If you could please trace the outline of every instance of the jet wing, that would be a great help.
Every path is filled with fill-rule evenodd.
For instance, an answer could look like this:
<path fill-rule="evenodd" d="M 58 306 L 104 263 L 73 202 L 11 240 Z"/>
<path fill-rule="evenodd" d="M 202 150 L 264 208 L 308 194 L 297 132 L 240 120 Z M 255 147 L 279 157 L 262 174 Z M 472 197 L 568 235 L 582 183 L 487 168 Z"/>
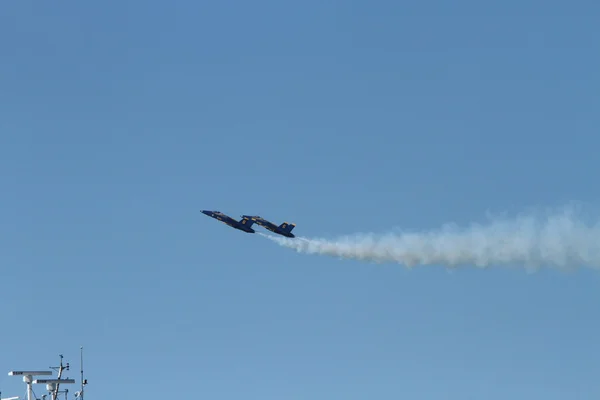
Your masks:
<path fill-rule="evenodd" d="M 270 230 L 274 230 L 277 229 L 277 225 L 259 216 L 243 216 L 252 220 L 257 224 L 261 226 Z"/>

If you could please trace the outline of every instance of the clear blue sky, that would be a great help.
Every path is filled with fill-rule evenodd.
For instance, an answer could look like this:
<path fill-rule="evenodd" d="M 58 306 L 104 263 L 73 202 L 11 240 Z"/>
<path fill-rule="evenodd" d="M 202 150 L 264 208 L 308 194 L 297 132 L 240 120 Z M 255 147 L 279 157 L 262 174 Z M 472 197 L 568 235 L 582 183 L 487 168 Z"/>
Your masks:
<path fill-rule="evenodd" d="M 0 94 L 1 242 L 0 388 L 5 396 L 25 394 L 20 380 L 6 375 L 11 368 L 45 368 L 58 362 L 60 352 L 76 367 L 79 345 L 85 346 L 90 400 L 111 397 L 245 399 L 596 399 L 600 394 L 599 273 L 588 269 L 565 273 L 547 269 L 532 275 L 519 268 L 463 269 L 450 274 L 443 266 L 413 269 L 300 254 L 259 237 L 234 230 L 199 213 L 199 209 L 217 209 L 234 216 L 256 213 L 277 222 L 295 222 L 298 236 L 332 236 L 360 232 L 386 232 L 397 227 L 425 231 L 451 221 L 461 225 L 484 219 L 486 211 L 515 213 L 532 206 L 556 206 L 573 199 L 599 205 L 600 7 L 598 1 L 507 1 L 494 4 L 472 0 L 416 2 L 310 1 L 299 2 L 3 1 L 0 7 Z"/>

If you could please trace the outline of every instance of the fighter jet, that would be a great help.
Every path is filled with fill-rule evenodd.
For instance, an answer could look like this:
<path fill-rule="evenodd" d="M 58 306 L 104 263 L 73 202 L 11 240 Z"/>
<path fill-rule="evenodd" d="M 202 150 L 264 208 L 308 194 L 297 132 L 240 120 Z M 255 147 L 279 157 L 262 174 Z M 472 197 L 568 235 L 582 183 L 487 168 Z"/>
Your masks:
<path fill-rule="evenodd" d="M 231 217 L 219 211 L 200 210 L 202 213 L 218 220 L 234 228 L 242 231 L 248 233 L 255 233 L 255 230 L 250 227 L 256 222 L 244 217 L 239 221 L 237 221 Z"/>
<path fill-rule="evenodd" d="M 295 228 L 296 224 L 285 222 L 278 226 L 275 224 L 259 216 L 254 216 L 242 215 L 242 218 L 247 219 L 254 222 L 263 227 L 277 234 L 290 238 L 294 238 L 296 236 L 290 232 Z"/>

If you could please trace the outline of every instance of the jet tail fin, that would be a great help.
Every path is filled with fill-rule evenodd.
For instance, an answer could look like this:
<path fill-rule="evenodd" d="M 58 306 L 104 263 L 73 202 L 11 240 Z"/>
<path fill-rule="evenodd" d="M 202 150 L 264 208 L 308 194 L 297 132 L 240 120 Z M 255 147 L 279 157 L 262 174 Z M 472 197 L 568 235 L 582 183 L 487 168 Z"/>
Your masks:
<path fill-rule="evenodd" d="M 279 227 L 280 228 L 284 231 L 288 233 L 292 233 L 290 232 L 295 228 L 296 224 L 291 224 L 287 222 L 283 222 Z"/>
<path fill-rule="evenodd" d="M 247 218 L 243 217 L 239 222 L 244 225 L 248 227 L 248 228 L 252 227 L 252 226 L 255 222 L 254 220 Z"/>

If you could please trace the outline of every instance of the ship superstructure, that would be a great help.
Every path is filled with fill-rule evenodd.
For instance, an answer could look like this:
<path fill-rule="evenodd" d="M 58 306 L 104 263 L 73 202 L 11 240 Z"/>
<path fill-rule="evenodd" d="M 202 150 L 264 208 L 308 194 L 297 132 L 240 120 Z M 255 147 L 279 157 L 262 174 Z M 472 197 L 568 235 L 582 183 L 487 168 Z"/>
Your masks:
<path fill-rule="evenodd" d="M 65 373 L 70 370 L 70 363 L 64 364 L 62 355 L 60 355 L 60 365 L 56 367 L 51 367 L 47 370 L 13 370 L 8 373 L 9 376 L 21 376 L 26 386 L 26 400 L 60 400 L 59 399 L 69 400 L 69 385 L 76 384 L 76 380 L 65 376 Z M 81 364 L 80 373 L 81 374 L 80 389 L 74 393 L 74 400 L 83 400 L 84 396 L 84 388 L 87 384 L 87 379 L 84 379 L 83 370 L 83 348 L 80 348 L 80 360 Z M 34 391 L 34 385 L 42 384 L 46 385 L 46 393 L 38 397 Z M 10 397 L 8 398 L 0 398 L 0 400 L 19 400 L 21 397 Z M 56 378 L 53 376 L 55 371 L 57 374 Z"/>

